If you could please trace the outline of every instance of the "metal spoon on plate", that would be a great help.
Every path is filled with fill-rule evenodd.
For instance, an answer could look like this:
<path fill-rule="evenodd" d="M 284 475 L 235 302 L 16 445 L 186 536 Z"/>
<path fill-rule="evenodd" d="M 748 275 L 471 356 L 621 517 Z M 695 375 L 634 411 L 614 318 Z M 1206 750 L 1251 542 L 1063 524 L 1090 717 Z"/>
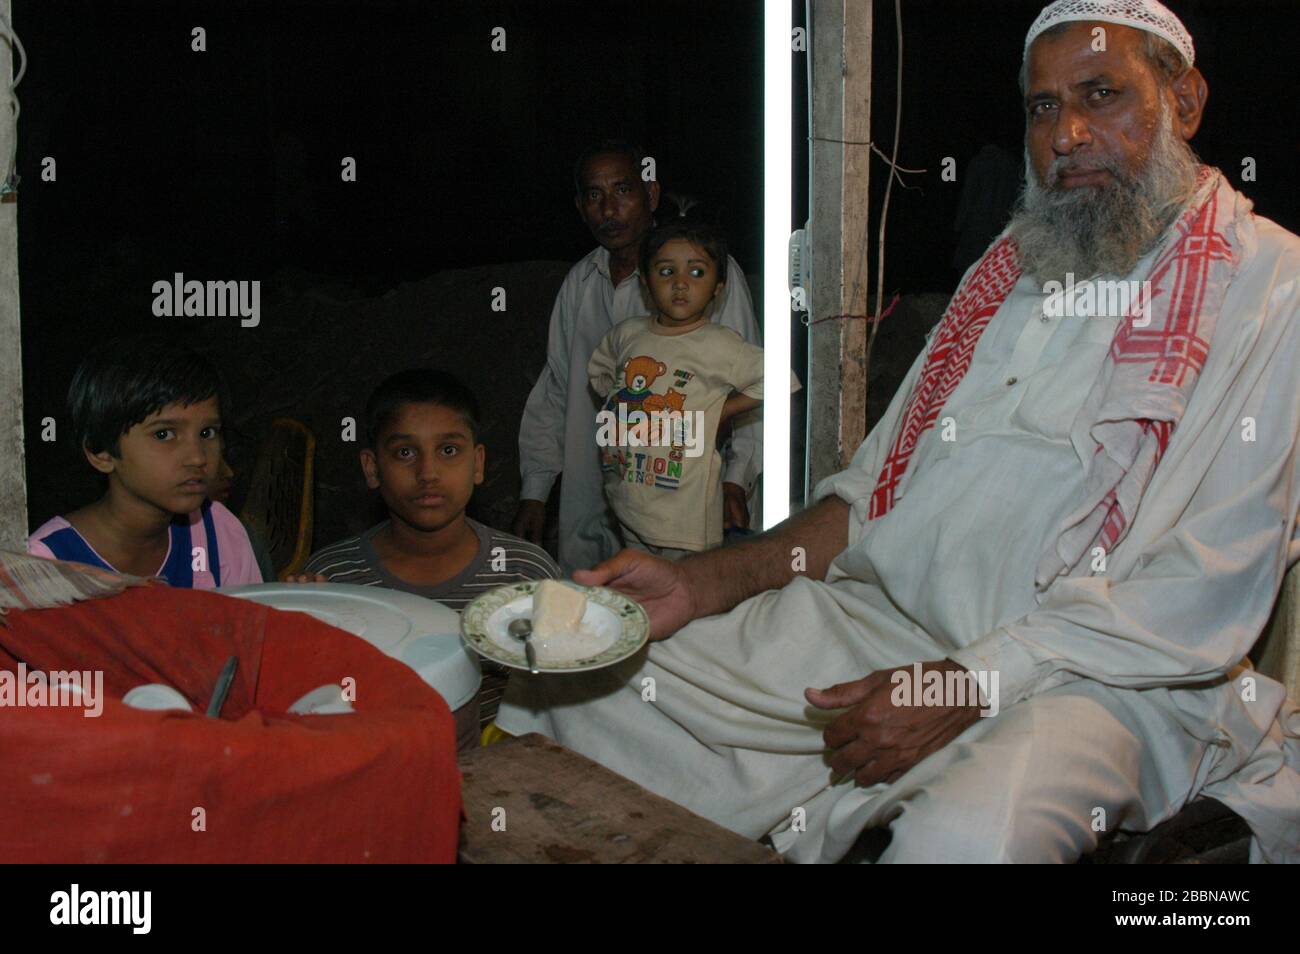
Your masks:
<path fill-rule="evenodd" d="M 532 624 L 530 619 L 520 618 L 510 622 L 507 628 L 510 635 L 524 643 L 525 655 L 531 674 L 539 674 L 539 669 L 537 665 L 534 647 L 530 641 L 530 637 L 532 633 Z"/>

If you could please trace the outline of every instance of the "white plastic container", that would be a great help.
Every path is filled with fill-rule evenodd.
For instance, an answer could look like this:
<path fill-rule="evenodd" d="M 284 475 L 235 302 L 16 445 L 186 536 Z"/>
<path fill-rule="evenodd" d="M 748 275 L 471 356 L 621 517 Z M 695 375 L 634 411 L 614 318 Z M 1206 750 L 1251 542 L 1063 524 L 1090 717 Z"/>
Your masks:
<path fill-rule="evenodd" d="M 471 734 L 477 743 L 477 695 L 482 676 L 477 656 L 461 642 L 459 614 L 438 602 L 401 591 L 379 587 L 344 584 L 298 584 L 272 583 L 218 589 L 218 594 L 251 600 L 282 610 L 305 612 L 324 622 L 358 636 L 390 656 L 411 667 L 444 698 L 456 719 L 458 739 L 463 744 Z"/>

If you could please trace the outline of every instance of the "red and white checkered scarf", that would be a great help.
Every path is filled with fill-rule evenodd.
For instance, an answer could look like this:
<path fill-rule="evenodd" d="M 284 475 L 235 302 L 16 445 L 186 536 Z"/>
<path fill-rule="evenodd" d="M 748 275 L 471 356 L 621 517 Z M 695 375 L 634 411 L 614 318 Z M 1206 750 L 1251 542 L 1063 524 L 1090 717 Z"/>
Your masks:
<path fill-rule="evenodd" d="M 1081 504 L 1065 518 L 1056 541 L 1039 563 L 1035 579 L 1040 590 L 1062 573 L 1071 571 L 1097 546 L 1109 553 L 1124 537 L 1139 502 L 1185 410 L 1204 363 L 1225 293 L 1254 237 L 1250 200 L 1235 191 L 1215 168 L 1200 167 L 1196 197 L 1172 228 L 1176 231 L 1152 266 L 1142 293 L 1118 329 L 1100 373 L 1080 412 L 1092 416 L 1088 434 L 1094 445 Z M 869 521 L 887 514 L 901 496 L 898 488 L 921 436 L 935 424 L 945 403 L 968 371 L 979 337 L 1021 276 L 1016 243 L 1006 234 L 989 249 L 955 293 L 933 337 L 925 363 L 910 396 L 870 502 Z"/>

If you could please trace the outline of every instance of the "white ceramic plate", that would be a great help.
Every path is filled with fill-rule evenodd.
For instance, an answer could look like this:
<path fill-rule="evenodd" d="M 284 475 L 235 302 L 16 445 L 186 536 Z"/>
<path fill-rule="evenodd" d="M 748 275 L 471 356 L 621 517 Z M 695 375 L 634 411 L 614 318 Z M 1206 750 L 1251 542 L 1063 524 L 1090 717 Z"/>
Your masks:
<path fill-rule="evenodd" d="M 574 672 L 598 669 L 620 662 L 637 652 L 649 640 L 649 619 L 641 606 L 624 595 L 603 587 L 586 587 L 567 581 L 562 582 L 584 593 L 588 602 L 582 621 L 585 628 L 594 634 L 592 644 L 584 649 L 580 656 L 550 660 L 539 652 L 538 669 L 544 672 Z M 495 589 L 476 598 L 461 614 L 461 631 L 466 644 L 481 655 L 511 668 L 528 670 L 523 644 L 508 633 L 507 628 L 511 620 L 531 617 L 534 592 L 541 581 L 527 581 Z"/>
<path fill-rule="evenodd" d="M 219 589 L 219 594 L 252 600 L 282 610 L 305 612 L 326 623 L 358 636 L 387 654 L 407 664 L 443 696 L 451 710 L 457 709 L 475 696 L 482 681 L 477 657 L 461 643 L 459 614 L 439 602 L 394 589 L 346 584 L 298 584 L 276 583 Z"/>

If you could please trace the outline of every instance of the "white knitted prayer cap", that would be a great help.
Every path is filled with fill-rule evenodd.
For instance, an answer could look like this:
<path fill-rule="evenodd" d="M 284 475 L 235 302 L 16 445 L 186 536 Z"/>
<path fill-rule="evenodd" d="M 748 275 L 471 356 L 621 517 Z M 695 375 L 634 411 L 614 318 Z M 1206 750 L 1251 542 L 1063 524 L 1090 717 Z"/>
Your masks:
<path fill-rule="evenodd" d="M 1168 8 L 1155 0 L 1056 0 L 1041 11 L 1030 28 L 1025 41 L 1024 54 L 1027 58 L 1030 45 L 1045 30 L 1062 23 L 1080 21 L 1100 21 L 1128 26 L 1154 34 L 1170 42 L 1178 51 L 1189 68 L 1193 64 L 1195 51 L 1191 36 L 1182 23 Z"/>

